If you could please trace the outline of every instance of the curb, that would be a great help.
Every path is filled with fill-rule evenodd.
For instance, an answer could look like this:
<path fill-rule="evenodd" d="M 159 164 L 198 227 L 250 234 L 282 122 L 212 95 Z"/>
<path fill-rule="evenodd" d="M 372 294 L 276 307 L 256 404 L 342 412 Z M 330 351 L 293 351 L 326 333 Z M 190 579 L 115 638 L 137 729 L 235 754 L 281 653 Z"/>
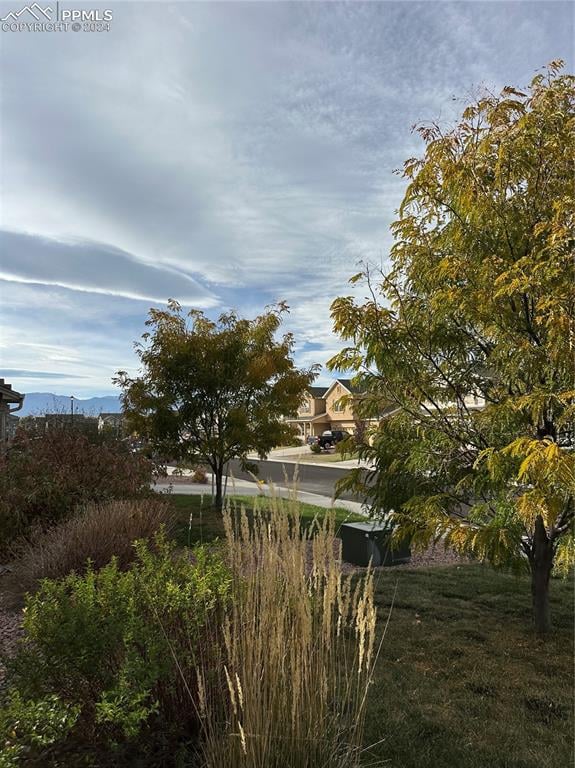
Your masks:
<path fill-rule="evenodd" d="M 323 462 L 301 461 L 291 459 L 287 456 L 285 459 L 273 458 L 268 458 L 263 460 L 255 457 L 248 457 L 249 460 L 254 461 L 263 461 L 271 463 L 290 464 L 301 466 L 312 466 L 326 468 L 333 468 L 350 469 L 359 467 L 366 469 L 371 469 L 371 465 L 362 465 L 352 461 L 330 462 Z"/>

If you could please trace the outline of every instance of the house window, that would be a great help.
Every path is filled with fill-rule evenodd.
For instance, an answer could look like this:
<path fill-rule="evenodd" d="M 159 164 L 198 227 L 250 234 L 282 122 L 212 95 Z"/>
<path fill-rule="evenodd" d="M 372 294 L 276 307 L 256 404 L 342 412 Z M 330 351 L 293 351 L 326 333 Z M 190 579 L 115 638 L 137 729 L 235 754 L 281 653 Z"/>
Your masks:
<path fill-rule="evenodd" d="M 340 412 L 344 411 L 344 406 L 340 397 L 334 401 L 333 406 L 333 411 L 336 412 Z"/>
<path fill-rule="evenodd" d="M 310 407 L 310 400 L 305 400 L 300 407 L 300 413 L 310 413 L 311 408 Z"/>

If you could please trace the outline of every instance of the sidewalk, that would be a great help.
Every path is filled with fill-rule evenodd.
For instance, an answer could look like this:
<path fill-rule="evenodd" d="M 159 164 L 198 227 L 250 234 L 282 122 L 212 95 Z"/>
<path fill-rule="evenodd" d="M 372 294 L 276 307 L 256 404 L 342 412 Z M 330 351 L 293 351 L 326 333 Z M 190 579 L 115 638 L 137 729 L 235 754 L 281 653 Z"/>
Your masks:
<path fill-rule="evenodd" d="M 258 496 L 289 498 L 294 496 L 294 489 L 274 485 L 270 486 L 262 481 L 255 482 L 237 479 L 230 476 L 227 487 L 227 495 Z M 339 499 L 335 500 L 319 494 L 301 491 L 296 491 L 295 495 L 299 501 L 324 508 L 332 508 L 344 509 L 357 514 L 367 516 L 362 504 L 354 501 Z M 210 474 L 207 475 L 209 481 L 205 484 L 186 483 L 183 479 L 186 475 L 192 475 L 191 471 L 183 470 L 181 478 L 172 484 L 169 483 L 169 475 L 164 482 L 158 484 L 155 488 L 171 488 L 172 493 L 179 493 L 187 495 L 198 495 L 211 496 L 212 490 L 212 479 Z M 173 468 L 168 467 L 168 475 L 172 474 Z"/>
<path fill-rule="evenodd" d="M 312 461 L 304 460 L 300 460 L 296 457 L 290 458 L 275 458 L 271 453 L 265 461 L 286 464 L 298 464 L 301 466 L 313 466 L 326 468 L 343 469 L 350 469 L 360 467 L 367 469 L 371 469 L 371 466 L 365 463 L 360 463 L 357 459 L 329 462 Z M 253 460 L 257 460 L 255 457 Z"/>

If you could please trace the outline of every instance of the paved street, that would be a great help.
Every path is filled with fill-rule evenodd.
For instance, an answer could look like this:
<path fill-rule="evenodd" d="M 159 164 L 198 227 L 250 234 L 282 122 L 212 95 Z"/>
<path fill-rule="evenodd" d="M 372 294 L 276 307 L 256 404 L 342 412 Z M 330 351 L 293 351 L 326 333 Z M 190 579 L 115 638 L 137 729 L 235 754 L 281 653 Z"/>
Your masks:
<path fill-rule="evenodd" d="M 297 482 L 299 490 L 329 497 L 333 496 L 335 484 L 339 479 L 346 475 L 349 470 L 330 466 L 322 466 L 301 464 L 297 468 L 298 478 Z M 254 461 L 259 467 L 258 479 L 271 482 L 278 486 L 286 486 L 286 474 L 288 479 L 287 486 L 292 484 L 296 465 L 292 463 L 285 463 L 278 461 Z M 241 471 L 239 462 L 233 460 L 230 464 L 230 469 L 234 477 L 253 482 L 253 478 L 248 474 Z M 358 500 L 356 496 L 345 492 L 341 498 L 354 501 Z"/>

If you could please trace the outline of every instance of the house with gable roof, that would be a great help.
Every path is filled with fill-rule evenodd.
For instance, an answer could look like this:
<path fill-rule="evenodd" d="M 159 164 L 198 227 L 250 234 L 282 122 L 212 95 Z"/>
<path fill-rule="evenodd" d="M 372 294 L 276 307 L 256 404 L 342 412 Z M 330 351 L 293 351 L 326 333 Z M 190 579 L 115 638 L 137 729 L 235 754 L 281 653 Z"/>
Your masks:
<path fill-rule="evenodd" d="M 320 436 L 325 430 L 343 430 L 351 433 L 355 432 L 356 419 L 353 404 L 353 398 L 361 394 L 352 384 L 351 380 L 337 378 L 327 387 L 310 387 L 307 392 L 306 397 L 295 416 L 286 421 L 297 428 L 300 437 L 304 440 L 313 436 Z"/>

